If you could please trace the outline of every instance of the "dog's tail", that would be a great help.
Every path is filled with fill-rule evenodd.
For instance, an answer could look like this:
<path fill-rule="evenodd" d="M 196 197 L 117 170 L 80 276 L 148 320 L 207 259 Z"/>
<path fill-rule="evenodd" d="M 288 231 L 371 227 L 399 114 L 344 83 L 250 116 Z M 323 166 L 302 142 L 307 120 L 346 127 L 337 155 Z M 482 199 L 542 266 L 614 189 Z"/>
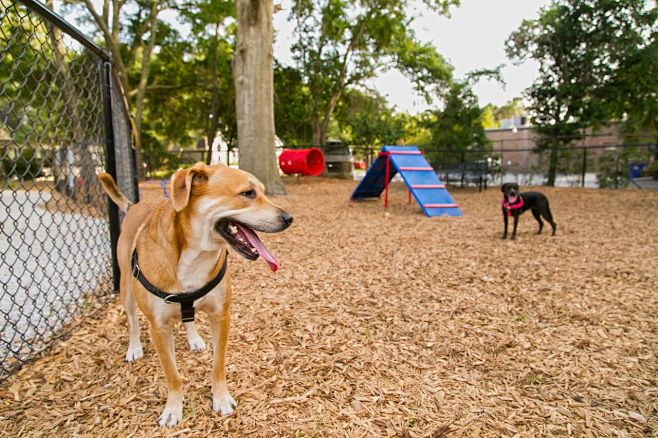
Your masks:
<path fill-rule="evenodd" d="M 132 203 L 120 190 L 116 184 L 112 176 L 107 173 L 99 173 L 99 179 L 105 191 L 110 198 L 119 208 L 122 212 L 127 212 L 130 207 Z"/>

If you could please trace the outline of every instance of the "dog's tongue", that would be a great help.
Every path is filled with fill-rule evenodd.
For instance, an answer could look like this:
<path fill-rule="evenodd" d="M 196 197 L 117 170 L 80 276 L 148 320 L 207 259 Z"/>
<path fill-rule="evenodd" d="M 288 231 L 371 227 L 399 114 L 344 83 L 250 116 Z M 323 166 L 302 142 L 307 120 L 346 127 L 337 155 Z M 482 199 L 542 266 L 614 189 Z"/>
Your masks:
<path fill-rule="evenodd" d="M 272 271 L 277 271 L 279 267 L 279 263 L 275 256 L 269 251 L 254 232 L 250 229 L 237 223 L 236 225 L 239 229 L 246 237 L 249 242 L 257 251 L 260 256 L 267 262 L 270 267 Z"/>
<path fill-rule="evenodd" d="M 513 204 L 516 203 L 516 202 L 518 198 L 517 196 L 510 196 L 509 198 L 509 202 Z"/>

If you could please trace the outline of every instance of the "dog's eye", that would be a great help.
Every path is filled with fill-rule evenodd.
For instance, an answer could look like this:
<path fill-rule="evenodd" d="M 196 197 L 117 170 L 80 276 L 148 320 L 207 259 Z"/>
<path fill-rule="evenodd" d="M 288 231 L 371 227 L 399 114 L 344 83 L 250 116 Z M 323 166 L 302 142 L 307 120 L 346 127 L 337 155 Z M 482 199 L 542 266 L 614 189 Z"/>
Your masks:
<path fill-rule="evenodd" d="M 249 198 L 255 198 L 256 194 L 255 190 L 252 189 L 252 190 L 245 191 L 240 193 L 240 195 Z"/>

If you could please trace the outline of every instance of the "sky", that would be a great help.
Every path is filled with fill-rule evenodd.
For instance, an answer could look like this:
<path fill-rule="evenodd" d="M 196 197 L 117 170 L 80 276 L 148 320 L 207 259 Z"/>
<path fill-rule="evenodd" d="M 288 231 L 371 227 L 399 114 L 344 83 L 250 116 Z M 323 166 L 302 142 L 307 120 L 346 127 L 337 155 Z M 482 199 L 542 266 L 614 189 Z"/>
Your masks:
<path fill-rule="evenodd" d="M 517 67 L 507 59 L 504 48 L 504 43 L 511 33 L 518 28 L 523 20 L 536 18 L 541 7 L 548 5 L 551 0 L 462 0 L 460 8 L 451 8 L 450 18 L 440 16 L 424 7 L 420 1 L 415 2 L 420 6 L 414 11 L 418 17 L 414 23 L 414 31 L 419 40 L 432 43 L 445 58 L 453 65 L 455 76 L 459 78 L 469 71 L 482 68 L 492 68 L 504 64 L 502 71 L 506 84 L 504 88 L 496 81 L 481 81 L 474 87 L 482 106 L 490 103 L 501 105 L 515 97 L 520 97 L 524 89 L 531 84 L 537 73 L 537 64 L 529 61 Z M 369 84 L 375 88 L 400 110 L 414 114 L 430 108 L 414 90 L 410 82 L 397 71 L 390 71 L 381 75 Z M 291 63 L 290 49 L 292 33 L 292 24 L 287 22 L 290 4 L 289 0 L 280 1 L 284 9 L 275 14 L 273 25 L 276 32 L 274 55 L 281 63 Z"/>

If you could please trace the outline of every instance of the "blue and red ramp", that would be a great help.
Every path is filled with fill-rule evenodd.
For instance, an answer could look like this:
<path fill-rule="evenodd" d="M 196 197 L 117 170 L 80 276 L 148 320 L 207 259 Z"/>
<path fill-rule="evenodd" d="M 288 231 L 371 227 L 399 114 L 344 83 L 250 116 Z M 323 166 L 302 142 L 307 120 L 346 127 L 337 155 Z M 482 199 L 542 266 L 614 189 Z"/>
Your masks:
<path fill-rule="evenodd" d="M 395 174 L 399 173 L 409 190 L 410 196 L 413 195 L 427 217 L 444 215 L 455 216 L 462 216 L 460 209 L 423 155 L 421 151 L 415 146 L 384 146 L 379 154 L 351 196 L 352 200 L 380 197 L 381 193 L 385 191 L 385 209 L 388 205 L 388 186 Z"/>

